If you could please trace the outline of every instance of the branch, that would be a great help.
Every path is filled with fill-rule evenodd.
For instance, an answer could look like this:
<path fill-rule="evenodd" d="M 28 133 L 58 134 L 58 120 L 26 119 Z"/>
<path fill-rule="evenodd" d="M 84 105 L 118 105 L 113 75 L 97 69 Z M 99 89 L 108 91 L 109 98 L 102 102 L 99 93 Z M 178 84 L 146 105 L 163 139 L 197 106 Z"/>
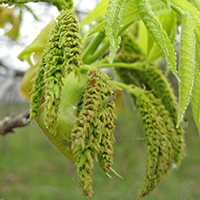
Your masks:
<path fill-rule="evenodd" d="M 10 132 L 14 132 L 13 128 L 26 126 L 27 125 L 29 124 L 28 117 L 29 119 L 29 110 L 27 110 L 27 111 L 15 117 L 15 116 L 6 117 L 1 121 L 0 122 L 0 135 L 5 135 Z"/>

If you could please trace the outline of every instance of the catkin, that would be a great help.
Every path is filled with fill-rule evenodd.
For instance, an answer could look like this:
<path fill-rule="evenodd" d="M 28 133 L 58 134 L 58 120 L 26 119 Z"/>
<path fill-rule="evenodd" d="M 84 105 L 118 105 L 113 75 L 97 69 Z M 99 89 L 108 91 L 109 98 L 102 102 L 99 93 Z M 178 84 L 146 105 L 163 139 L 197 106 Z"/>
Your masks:
<path fill-rule="evenodd" d="M 30 112 L 29 121 L 36 117 L 39 109 L 40 104 L 41 104 L 44 88 L 44 81 L 43 76 L 44 78 L 45 62 L 44 60 L 46 53 L 43 53 L 43 55 L 40 62 L 38 66 L 38 70 L 36 76 L 35 75 L 34 80 L 33 87 L 31 93 L 30 108 Z"/>
<path fill-rule="evenodd" d="M 59 35 L 59 48 L 62 49 L 63 53 L 63 57 L 64 61 L 63 65 L 65 65 L 66 71 L 68 75 L 72 70 L 75 74 L 75 76 L 79 76 L 80 67 L 82 64 L 81 56 L 83 48 L 82 39 L 80 35 L 79 27 L 78 26 L 78 22 L 74 13 L 68 10 L 66 11 L 61 11 L 59 16 L 57 17 L 59 30 L 58 29 Z"/>
<path fill-rule="evenodd" d="M 141 66 L 140 70 L 120 68 L 116 70 L 120 78 L 124 83 L 129 84 L 134 84 L 140 86 L 140 87 L 145 86 L 147 90 L 151 91 L 155 96 L 157 98 L 161 99 L 162 103 L 167 111 L 169 112 L 169 116 L 173 122 L 175 127 L 177 123 L 177 112 L 178 114 L 177 108 L 178 106 L 172 91 L 169 84 L 167 80 L 160 70 L 153 66 L 149 65 L 150 66 Z M 180 164 L 184 151 L 184 133 L 181 126 L 180 125 L 178 129 L 175 128 L 176 142 L 177 143 L 176 148 L 176 154 L 174 158 L 174 162 L 178 164 Z M 116 61 L 121 62 L 132 63 L 139 60 L 140 59 L 137 54 L 131 53 L 124 53 L 123 51 L 123 54 L 119 53 L 118 58 L 117 56 Z"/>
<path fill-rule="evenodd" d="M 78 119 L 72 131 L 72 149 L 73 153 L 76 158 L 76 162 L 79 184 L 83 191 L 83 195 L 88 196 L 91 198 L 93 193 L 91 183 L 92 185 L 92 179 L 94 164 L 94 160 L 99 163 L 100 168 L 102 168 L 105 172 L 109 171 L 109 170 L 113 163 L 113 150 L 114 138 L 112 132 L 114 128 L 113 119 L 114 121 L 114 106 L 115 104 L 113 100 L 107 105 L 106 101 L 113 92 L 108 82 L 108 78 L 103 75 L 99 70 L 95 69 L 91 69 L 88 73 L 86 86 L 85 91 L 83 95 L 81 109 L 79 113 Z"/>
<path fill-rule="evenodd" d="M 48 37 L 47 44 L 44 51 L 35 80 L 32 92 L 31 101 L 31 109 L 30 114 L 31 118 L 36 117 L 42 98 L 43 93 L 44 95 L 44 101 L 46 122 L 46 126 L 52 134 L 56 134 L 55 127 L 59 112 L 60 99 L 62 94 L 63 80 L 66 75 L 72 72 L 79 77 L 79 69 L 82 64 L 81 55 L 82 51 L 82 47 L 81 38 L 79 32 L 78 23 L 74 14 L 74 13 L 68 10 L 59 12 L 61 13 L 57 18 L 58 22 L 52 29 Z"/>
<path fill-rule="evenodd" d="M 82 47 L 81 38 L 79 35 L 79 31 L 76 18 L 72 11 L 67 10 L 65 11 L 61 11 L 60 15 L 57 17 L 58 23 L 54 28 L 49 38 L 48 45 L 48 53 L 45 57 L 45 64 L 46 62 L 45 69 L 44 77 L 45 87 L 45 112 L 47 117 L 46 120 L 46 125 L 51 133 L 56 134 L 55 130 L 55 125 L 57 120 L 59 109 L 60 99 L 62 90 L 63 82 L 62 81 L 66 74 L 68 74 L 73 71 L 76 78 L 77 74 L 79 77 L 79 68 L 82 63 L 80 55 L 82 52 Z"/>
<path fill-rule="evenodd" d="M 146 68 L 140 73 L 142 73 L 141 78 L 142 76 L 141 81 L 145 85 L 147 89 L 152 90 L 153 93 L 156 97 L 157 98 L 161 99 L 162 103 L 167 111 L 169 112 L 169 115 L 173 122 L 175 127 L 176 127 L 177 122 L 178 118 L 177 112 L 178 114 L 177 108 L 178 106 L 172 91 L 169 85 L 169 84 L 164 76 L 161 71 L 152 66 L 150 66 Z M 177 142 L 176 154 L 174 159 L 175 163 L 180 164 L 184 151 L 184 145 L 185 147 L 184 140 L 184 133 L 181 126 L 180 125 L 178 129 L 175 128 L 176 134 Z"/>
<path fill-rule="evenodd" d="M 148 194 L 162 181 L 164 177 L 168 172 L 172 165 L 172 161 L 174 157 L 174 151 L 172 142 L 173 138 L 174 130 L 171 126 L 174 124 L 169 122 L 171 124 L 166 124 L 167 120 L 162 117 L 169 117 L 169 113 L 165 109 L 160 100 L 161 99 L 156 99 L 154 95 L 149 92 L 147 92 L 136 96 L 136 106 L 138 111 L 140 112 L 145 130 L 145 136 L 147 140 L 147 152 L 148 156 L 147 160 L 146 173 L 145 180 L 143 186 L 140 191 L 138 199 L 140 199 Z M 163 112 L 166 116 L 162 116 Z"/>

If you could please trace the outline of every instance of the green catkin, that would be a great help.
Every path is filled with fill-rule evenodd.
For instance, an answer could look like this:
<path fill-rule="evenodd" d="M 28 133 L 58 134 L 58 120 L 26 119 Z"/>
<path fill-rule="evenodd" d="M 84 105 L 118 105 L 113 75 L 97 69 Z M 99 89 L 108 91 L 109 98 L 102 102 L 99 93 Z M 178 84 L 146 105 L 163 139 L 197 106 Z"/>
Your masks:
<path fill-rule="evenodd" d="M 179 137 L 177 137 L 175 125 L 171 119 L 170 114 L 165 108 L 160 100 L 161 99 L 155 99 L 154 95 L 148 96 L 150 100 L 156 108 L 159 108 L 158 111 L 159 116 L 161 116 L 163 120 L 164 124 L 163 124 L 165 127 L 167 131 L 166 134 L 166 136 L 170 142 L 173 148 L 173 154 L 171 155 L 173 160 L 176 162 L 177 156 L 180 152 L 179 153 L 180 149 L 179 142 Z"/>
<path fill-rule="evenodd" d="M 171 120 L 173 121 L 175 127 L 177 123 L 177 112 L 178 114 L 177 107 L 178 107 L 174 96 L 169 84 L 167 80 L 160 70 L 153 66 L 149 65 L 148 67 L 145 66 L 141 66 L 140 70 L 120 68 L 116 70 L 122 81 L 127 84 L 134 84 L 140 86 L 145 86 L 147 90 L 151 90 L 155 97 L 161 99 L 162 103 L 165 107 L 165 109 L 169 112 Z M 184 133 L 181 126 L 180 125 L 178 129 L 175 128 L 176 132 L 176 136 L 178 139 L 178 148 L 176 148 L 176 155 L 174 158 L 175 163 L 179 164 L 180 166 L 180 162 L 183 156 L 185 143 L 184 145 Z M 118 58 L 117 56 L 116 61 L 121 62 L 132 63 L 139 60 L 140 59 L 137 54 L 131 53 L 126 53 L 122 52 L 124 53 L 119 53 Z"/>
<path fill-rule="evenodd" d="M 73 12 L 67 10 L 65 11 L 61 11 L 61 14 L 57 17 L 58 23 L 52 29 L 48 37 L 47 44 L 45 48 L 41 63 L 39 65 L 39 69 L 35 79 L 35 81 L 32 92 L 31 103 L 30 120 L 37 116 L 37 114 L 42 98 L 43 90 L 45 102 L 44 100 L 46 122 L 46 126 L 52 134 L 56 134 L 55 130 L 57 118 L 59 113 L 60 98 L 62 94 L 63 80 L 64 77 L 71 72 L 74 72 L 75 76 L 79 76 L 79 68 L 82 63 L 81 58 L 82 48 L 81 37 L 79 36 L 79 32 L 78 23 Z"/>
<path fill-rule="evenodd" d="M 60 50 L 58 46 L 59 42 L 59 35 L 57 34 L 58 30 L 58 25 L 55 25 L 52 31 L 48 41 L 48 53 L 45 58 L 45 69 L 44 78 L 45 86 L 44 84 L 45 92 L 44 96 L 45 100 L 44 104 L 45 106 L 46 126 L 49 130 L 51 133 L 56 134 L 55 130 L 56 130 L 55 125 L 58 115 L 58 110 L 60 102 L 61 93 L 63 82 L 62 80 L 65 76 L 65 69 L 63 65 L 64 60 L 62 54 L 62 50 Z"/>
<path fill-rule="evenodd" d="M 102 107 L 100 110 L 99 115 L 96 120 L 98 120 L 98 117 L 101 121 L 102 127 L 101 126 L 102 131 L 101 146 L 101 154 L 98 155 L 98 158 L 99 166 L 103 171 L 108 172 L 113 164 L 113 153 L 114 155 L 113 146 L 115 141 L 114 138 L 113 133 L 114 127 L 113 120 L 115 117 L 113 110 L 114 110 L 115 103 L 116 102 L 112 101 L 109 103 L 104 103 Z M 108 93 L 108 90 L 110 86 L 107 84 L 103 84 L 103 86 L 105 93 L 103 93 L 103 100 L 104 102 L 108 99 L 105 99 L 110 96 L 113 93 L 111 92 Z"/>
<path fill-rule="evenodd" d="M 122 68 L 116 69 L 120 78 L 121 78 L 124 83 L 128 84 L 132 84 L 138 83 L 140 84 L 136 84 L 140 86 L 145 85 L 145 86 L 148 90 L 152 90 L 152 91 L 156 97 L 161 99 L 163 104 L 169 112 L 175 124 L 177 124 L 177 104 L 175 100 L 175 98 L 171 89 L 168 82 L 162 72 L 155 67 L 154 67 L 150 65 L 148 67 L 144 66 L 141 66 L 142 70 L 128 69 Z M 122 36 L 122 43 L 120 51 L 117 56 L 115 61 L 118 62 L 133 63 L 137 61 L 141 61 L 145 59 L 143 57 L 141 52 L 129 34 L 125 34 L 123 35 Z"/>
<path fill-rule="evenodd" d="M 30 112 L 29 121 L 31 121 L 35 116 L 36 118 L 39 108 L 40 104 L 41 104 L 44 88 L 44 78 L 43 80 L 45 67 L 44 60 L 44 58 L 46 54 L 44 53 L 41 59 L 41 61 L 39 65 L 38 66 L 38 70 L 36 75 L 34 79 L 33 87 L 31 93 L 30 108 Z"/>
<path fill-rule="evenodd" d="M 68 10 L 66 11 L 61 11 L 60 14 L 57 19 L 58 19 L 59 32 L 60 36 L 59 41 L 59 48 L 63 50 L 63 57 L 65 61 L 65 62 L 62 64 L 66 66 L 66 71 L 68 75 L 72 70 L 76 74 L 74 75 L 79 77 L 80 69 L 79 69 L 82 64 L 81 56 L 83 49 L 83 45 L 81 41 L 82 39 L 80 35 L 79 27 L 78 26 L 78 22 L 74 13 Z"/>
<path fill-rule="evenodd" d="M 88 196 L 92 199 L 92 195 L 93 193 L 91 183 L 92 185 L 92 180 L 94 164 L 94 161 L 99 162 L 100 168 L 107 172 L 112 165 L 113 161 L 113 150 L 114 138 L 112 132 L 114 128 L 113 119 L 114 121 L 114 101 L 107 104 L 106 101 L 113 92 L 108 82 L 108 78 L 103 75 L 99 70 L 95 69 L 91 69 L 88 73 L 86 86 L 85 91 L 83 95 L 81 109 L 78 118 L 77 122 L 72 131 L 72 149 L 73 153 L 76 158 L 76 162 L 78 177 L 79 185 L 82 189 L 83 195 Z"/>
<path fill-rule="evenodd" d="M 125 53 L 129 53 L 133 54 L 132 53 L 139 56 L 143 56 L 142 50 L 141 50 L 139 46 L 135 41 L 134 36 L 131 35 L 127 33 L 124 33 L 121 37 L 121 45 L 120 49 L 122 49 L 119 51 L 123 51 Z"/>
<path fill-rule="evenodd" d="M 177 108 L 178 106 L 172 91 L 165 77 L 160 70 L 152 66 L 143 69 L 141 77 L 142 77 L 142 81 L 145 85 L 147 89 L 152 90 L 154 91 L 152 91 L 156 97 L 157 98 L 161 99 L 162 103 L 165 107 L 165 108 L 169 113 L 170 117 L 174 123 L 174 127 L 176 127 L 178 116 L 177 114 L 178 112 Z M 176 150 L 176 155 L 174 159 L 175 163 L 180 164 L 184 151 L 184 145 L 185 147 L 184 140 L 184 133 L 181 126 L 180 125 L 178 129 L 175 128 L 178 141 L 177 147 Z"/>
<path fill-rule="evenodd" d="M 141 199 L 155 189 L 158 184 L 162 181 L 164 177 L 168 172 L 172 165 L 172 161 L 174 156 L 174 151 L 170 140 L 173 138 L 171 134 L 169 134 L 169 127 L 164 123 L 166 123 L 165 119 L 161 115 L 165 109 L 160 100 L 155 98 L 155 96 L 151 93 L 142 93 L 138 96 L 136 96 L 136 106 L 141 115 L 145 130 L 145 136 L 147 140 L 147 152 L 148 156 L 147 160 L 146 173 L 145 180 L 143 186 L 140 191 L 138 199 Z M 166 115 L 170 113 L 165 112 L 165 117 L 170 117 Z"/>
<path fill-rule="evenodd" d="M 117 73 L 121 81 L 129 85 L 129 84 L 133 84 L 138 86 L 142 86 L 142 84 L 140 82 L 140 76 L 139 72 L 133 69 L 119 68 L 115 68 L 115 70 Z M 141 56 L 138 55 L 134 53 L 129 53 L 122 51 L 116 57 L 114 61 L 115 62 L 119 62 L 132 63 L 137 62 L 142 60 Z"/>

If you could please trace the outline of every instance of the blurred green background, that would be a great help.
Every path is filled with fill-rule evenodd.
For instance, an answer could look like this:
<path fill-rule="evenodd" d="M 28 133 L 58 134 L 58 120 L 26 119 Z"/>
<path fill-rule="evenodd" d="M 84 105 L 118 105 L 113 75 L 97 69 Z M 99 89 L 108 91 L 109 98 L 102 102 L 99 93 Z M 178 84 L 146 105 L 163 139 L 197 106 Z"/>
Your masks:
<path fill-rule="evenodd" d="M 81 190 L 78 186 L 76 173 L 76 169 L 73 164 L 64 157 L 51 143 L 38 126 L 34 120 L 28 127 L 14 129 L 17 132 L 0 137 L 0 199 L 7 200 L 80 200 L 89 199 L 82 196 Z M 117 127 L 114 133 L 116 140 L 114 147 L 115 151 L 113 168 L 124 177 L 123 181 L 112 173 L 113 180 L 109 179 L 96 165 L 93 178 L 94 200 L 122 200 L 137 199 L 138 191 L 142 186 L 145 174 L 146 156 L 146 142 L 144 138 L 144 133 L 140 117 L 137 111 L 131 105 L 125 93 L 125 106 L 123 111 L 115 122 Z M 144 198 L 148 200 L 193 200 L 200 199 L 200 143 L 199 136 L 191 115 L 191 109 L 189 108 L 186 114 L 186 118 L 188 121 L 188 126 L 186 129 L 186 143 L 185 154 L 180 167 L 171 169 L 169 173 L 164 180 L 149 196 Z M 18 114 L 24 111 L 29 107 L 28 102 L 22 99 L 19 101 L 9 101 L 5 100 L 0 103 L 0 120 L 13 113 Z"/>

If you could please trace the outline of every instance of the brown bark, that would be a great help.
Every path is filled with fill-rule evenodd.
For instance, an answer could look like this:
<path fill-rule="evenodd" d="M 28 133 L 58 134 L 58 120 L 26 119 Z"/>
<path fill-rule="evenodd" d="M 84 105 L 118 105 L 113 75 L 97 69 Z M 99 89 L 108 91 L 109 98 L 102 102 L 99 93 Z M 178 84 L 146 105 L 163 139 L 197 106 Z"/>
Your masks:
<path fill-rule="evenodd" d="M 18 127 L 22 127 L 28 125 L 29 123 L 28 119 L 29 117 L 29 110 L 28 110 L 23 113 L 17 116 L 12 116 L 6 117 L 1 121 L 0 122 L 0 135 L 5 135 L 11 132 L 14 132 L 14 128 Z"/>

